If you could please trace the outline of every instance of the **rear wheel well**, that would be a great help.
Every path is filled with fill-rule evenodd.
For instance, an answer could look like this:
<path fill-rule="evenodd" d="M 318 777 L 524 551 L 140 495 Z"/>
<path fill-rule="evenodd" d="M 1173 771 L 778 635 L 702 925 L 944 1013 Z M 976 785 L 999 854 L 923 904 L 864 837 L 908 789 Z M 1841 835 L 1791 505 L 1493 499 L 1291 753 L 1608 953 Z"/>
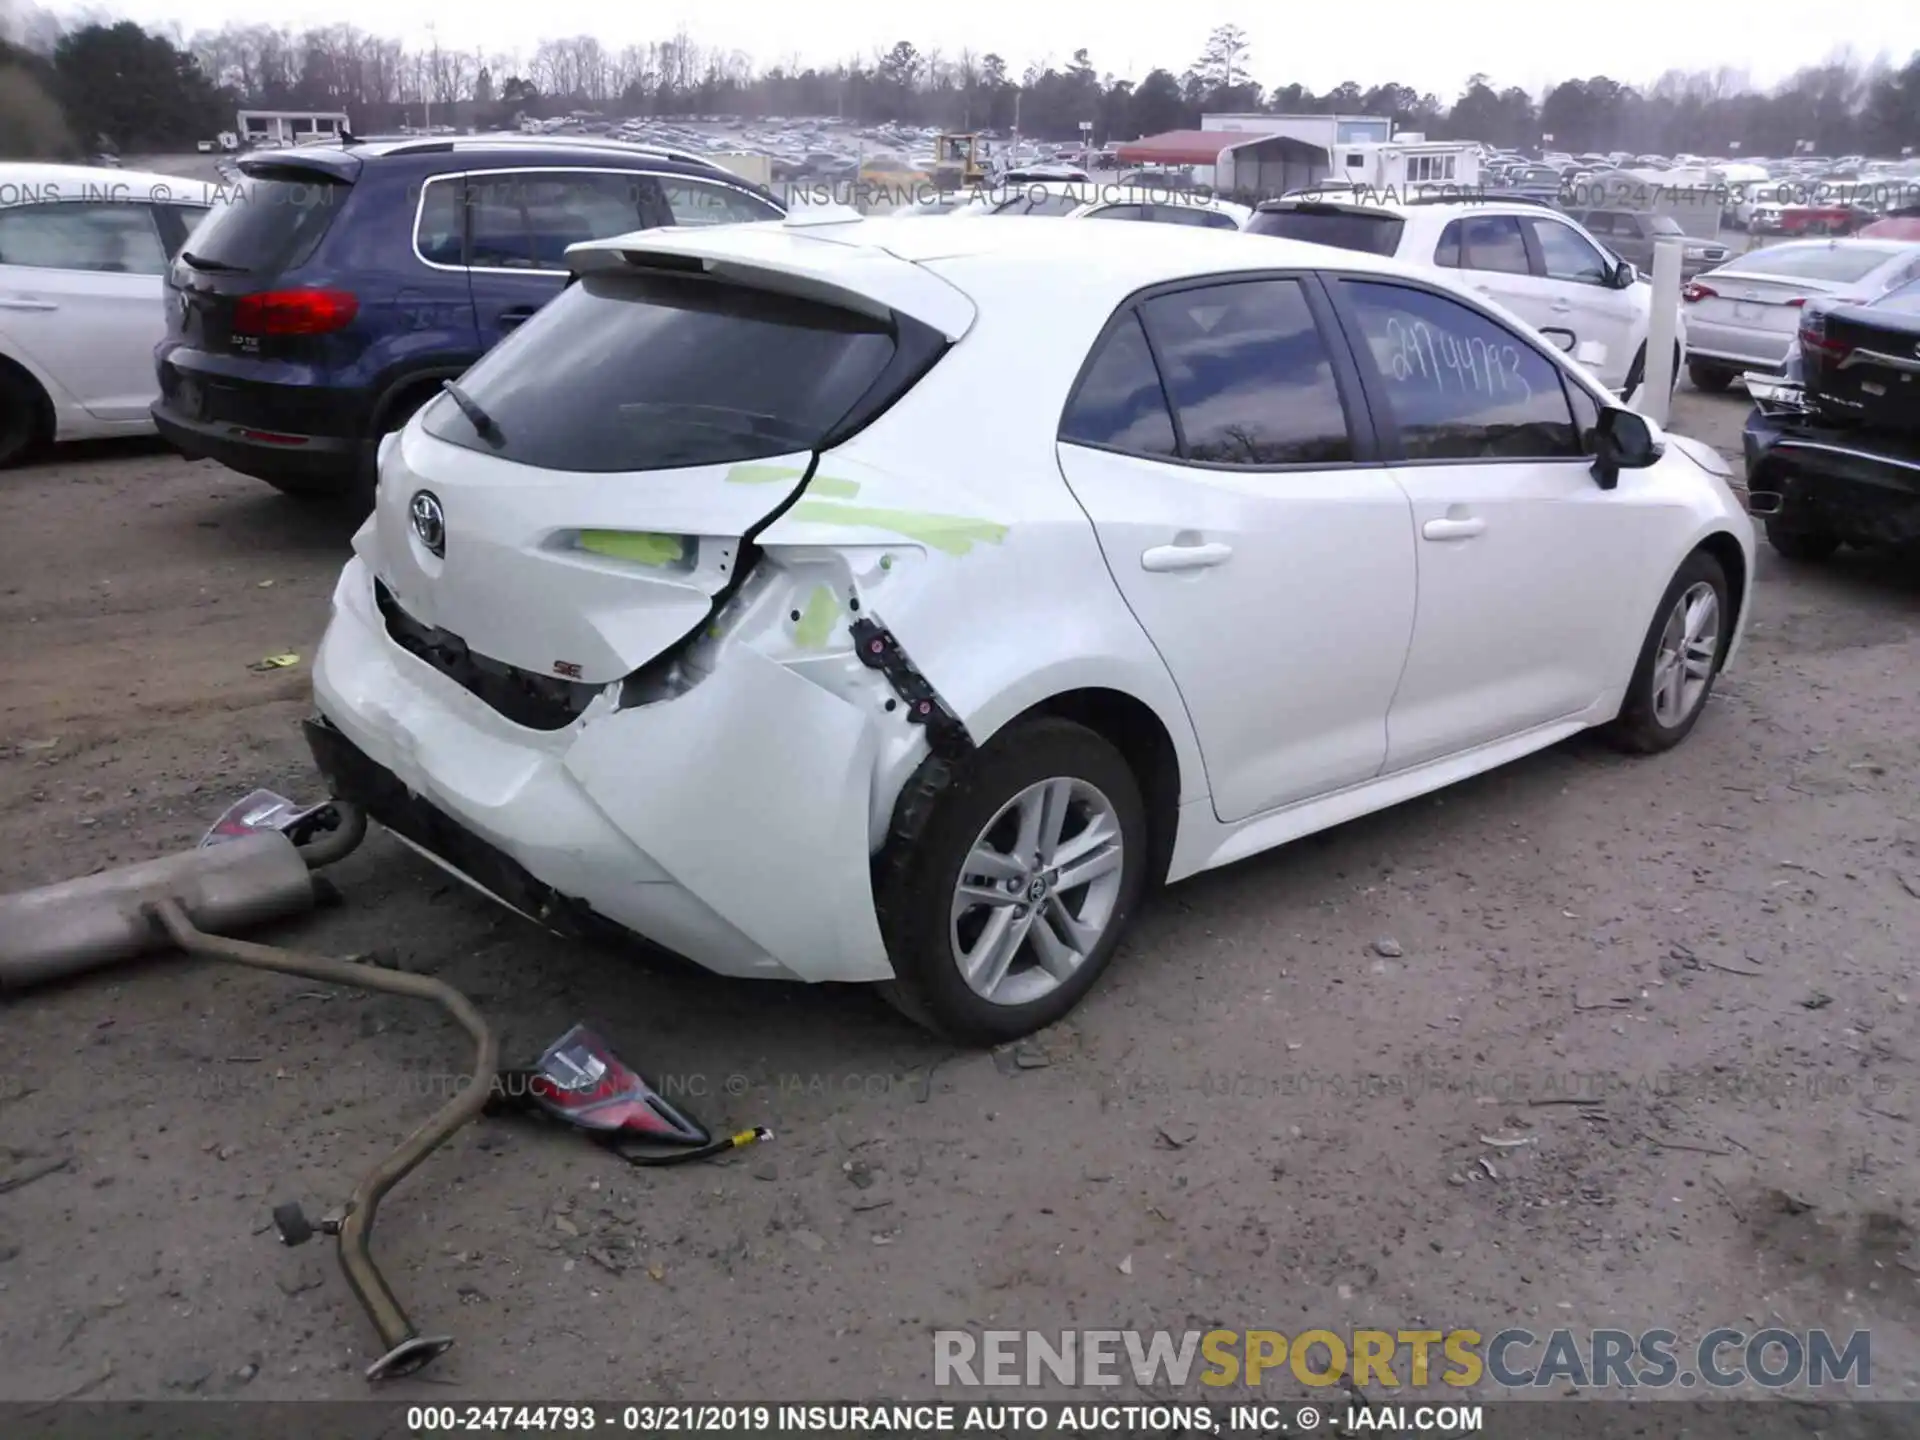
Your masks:
<path fill-rule="evenodd" d="M 1172 856 L 1181 787 L 1178 757 L 1166 727 L 1148 705 L 1122 692 L 1095 688 L 1062 693 L 1031 708 L 1019 719 L 1046 714 L 1070 720 L 1099 734 L 1121 752 L 1139 784 L 1146 806 L 1151 845 L 1148 884 L 1157 886 L 1164 881 Z"/>
<path fill-rule="evenodd" d="M 1740 619 L 1740 609 L 1746 593 L 1747 563 L 1745 553 L 1732 535 L 1724 532 L 1718 532 L 1705 538 L 1696 549 L 1709 555 L 1719 563 L 1727 578 L 1731 613 L 1727 633 L 1732 634 Z M 1724 664 L 1726 651 L 1723 647 L 1719 654 L 1718 664 Z"/>
<path fill-rule="evenodd" d="M 56 427 L 52 401 L 45 389 L 31 373 L 7 356 L 0 355 L 0 385 L 25 395 L 32 410 L 32 432 L 22 453 L 28 453 L 52 440 Z M 0 440 L 4 440 L 4 433 L 0 431 Z"/>

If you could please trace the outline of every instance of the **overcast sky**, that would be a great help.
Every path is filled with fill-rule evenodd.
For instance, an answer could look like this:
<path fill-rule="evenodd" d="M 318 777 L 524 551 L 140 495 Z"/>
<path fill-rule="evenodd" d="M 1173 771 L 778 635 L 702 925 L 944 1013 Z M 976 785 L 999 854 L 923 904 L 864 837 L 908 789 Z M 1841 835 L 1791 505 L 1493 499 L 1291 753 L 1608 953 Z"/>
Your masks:
<path fill-rule="evenodd" d="M 1098 70 L 1137 79 L 1158 64 L 1180 73 L 1197 57 L 1212 26 L 1236 22 L 1248 35 L 1250 74 L 1267 87 L 1296 81 L 1323 92 L 1350 78 L 1365 85 L 1397 80 L 1450 101 L 1475 71 L 1534 90 L 1559 80 L 1600 75 L 1645 84 L 1666 70 L 1734 67 L 1766 86 L 1828 56 L 1843 37 L 1863 60 L 1888 52 L 1901 64 L 1920 46 L 1920 0 L 1850 0 L 1826 10 L 1799 0 L 1740 0 L 1682 5 L 1666 0 L 1593 0 L 1589 3 L 1499 0 L 1452 6 L 1384 0 L 1355 4 L 1276 4 L 1269 0 L 1130 3 L 1126 0 L 966 0 L 944 6 L 841 0 L 806 7 L 791 0 L 657 0 L 641 5 L 610 5 L 601 0 L 486 1 L 458 8 L 427 0 L 287 0 L 265 6 L 233 0 L 127 0 L 111 7 L 145 23 L 176 21 L 189 33 L 235 20 L 276 22 L 296 29 L 341 22 L 422 44 L 432 22 L 443 46 L 530 54 L 542 39 L 590 32 L 611 48 L 668 37 L 682 24 L 698 44 L 746 51 L 762 68 L 791 59 L 831 63 L 906 39 L 922 50 L 998 52 L 1017 75 L 1030 60 L 1062 62 L 1084 45 Z"/>

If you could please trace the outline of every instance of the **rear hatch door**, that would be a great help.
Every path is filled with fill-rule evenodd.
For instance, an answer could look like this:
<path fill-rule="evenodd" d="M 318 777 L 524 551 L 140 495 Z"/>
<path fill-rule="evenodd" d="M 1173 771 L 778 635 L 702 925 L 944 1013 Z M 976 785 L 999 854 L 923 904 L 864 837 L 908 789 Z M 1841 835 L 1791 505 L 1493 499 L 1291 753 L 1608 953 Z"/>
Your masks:
<path fill-rule="evenodd" d="M 1257 210 L 1245 227 L 1246 232 L 1388 257 L 1396 255 L 1405 226 L 1404 219 L 1396 213 L 1363 205 L 1311 201 L 1307 202 L 1283 202 Z"/>
<path fill-rule="evenodd" d="M 437 641 L 533 676 L 595 686 L 625 677 L 696 630 L 740 573 L 752 536 L 799 494 L 818 450 L 902 393 L 947 342 L 905 317 L 717 279 L 695 261 L 690 270 L 611 268 L 585 273 L 459 380 L 460 399 L 444 393 L 385 448 L 375 520 L 355 541 L 405 623 L 443 632 Z"/>

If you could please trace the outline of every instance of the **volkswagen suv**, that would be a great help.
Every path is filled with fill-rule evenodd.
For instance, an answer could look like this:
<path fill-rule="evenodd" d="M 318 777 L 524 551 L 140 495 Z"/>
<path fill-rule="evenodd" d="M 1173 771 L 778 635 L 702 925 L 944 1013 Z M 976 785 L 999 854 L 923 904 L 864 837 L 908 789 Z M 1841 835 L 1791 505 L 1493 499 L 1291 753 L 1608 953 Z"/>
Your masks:
<path fill-rule="evenodd" d="M 151 413 L 160 432 L 186 455 L 213 459 L 294 495 L 341 496 L 370 506 L 377 442 L 561 290 L 567 277 L 562 256 L 571 244 L 649 228 L 777 219 L 785 212 L 769 193 L 696 156 L 605 141 L 486 137 L 343 143 L 256 155 L 239 162 L 242 180 L 191 237 L 169 271 L 168 333 L 156 351 L 160 396 Z"/>

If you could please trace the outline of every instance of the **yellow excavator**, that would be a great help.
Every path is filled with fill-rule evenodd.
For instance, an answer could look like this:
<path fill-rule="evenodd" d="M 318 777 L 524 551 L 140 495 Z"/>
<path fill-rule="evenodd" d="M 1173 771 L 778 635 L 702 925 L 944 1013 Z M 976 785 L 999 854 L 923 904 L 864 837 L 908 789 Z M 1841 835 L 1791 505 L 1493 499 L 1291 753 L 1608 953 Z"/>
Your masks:
<path fill-rule="evenodd" d="M 941 190 L 953 190 L 976 187 L 985 184 L 988 178 L 987 159 L 987 144 L 983 138 L 975 134 L 954 133 L 938 135 L 934 148 L 935 164 L 932 177 L 934 185 Z"/>

